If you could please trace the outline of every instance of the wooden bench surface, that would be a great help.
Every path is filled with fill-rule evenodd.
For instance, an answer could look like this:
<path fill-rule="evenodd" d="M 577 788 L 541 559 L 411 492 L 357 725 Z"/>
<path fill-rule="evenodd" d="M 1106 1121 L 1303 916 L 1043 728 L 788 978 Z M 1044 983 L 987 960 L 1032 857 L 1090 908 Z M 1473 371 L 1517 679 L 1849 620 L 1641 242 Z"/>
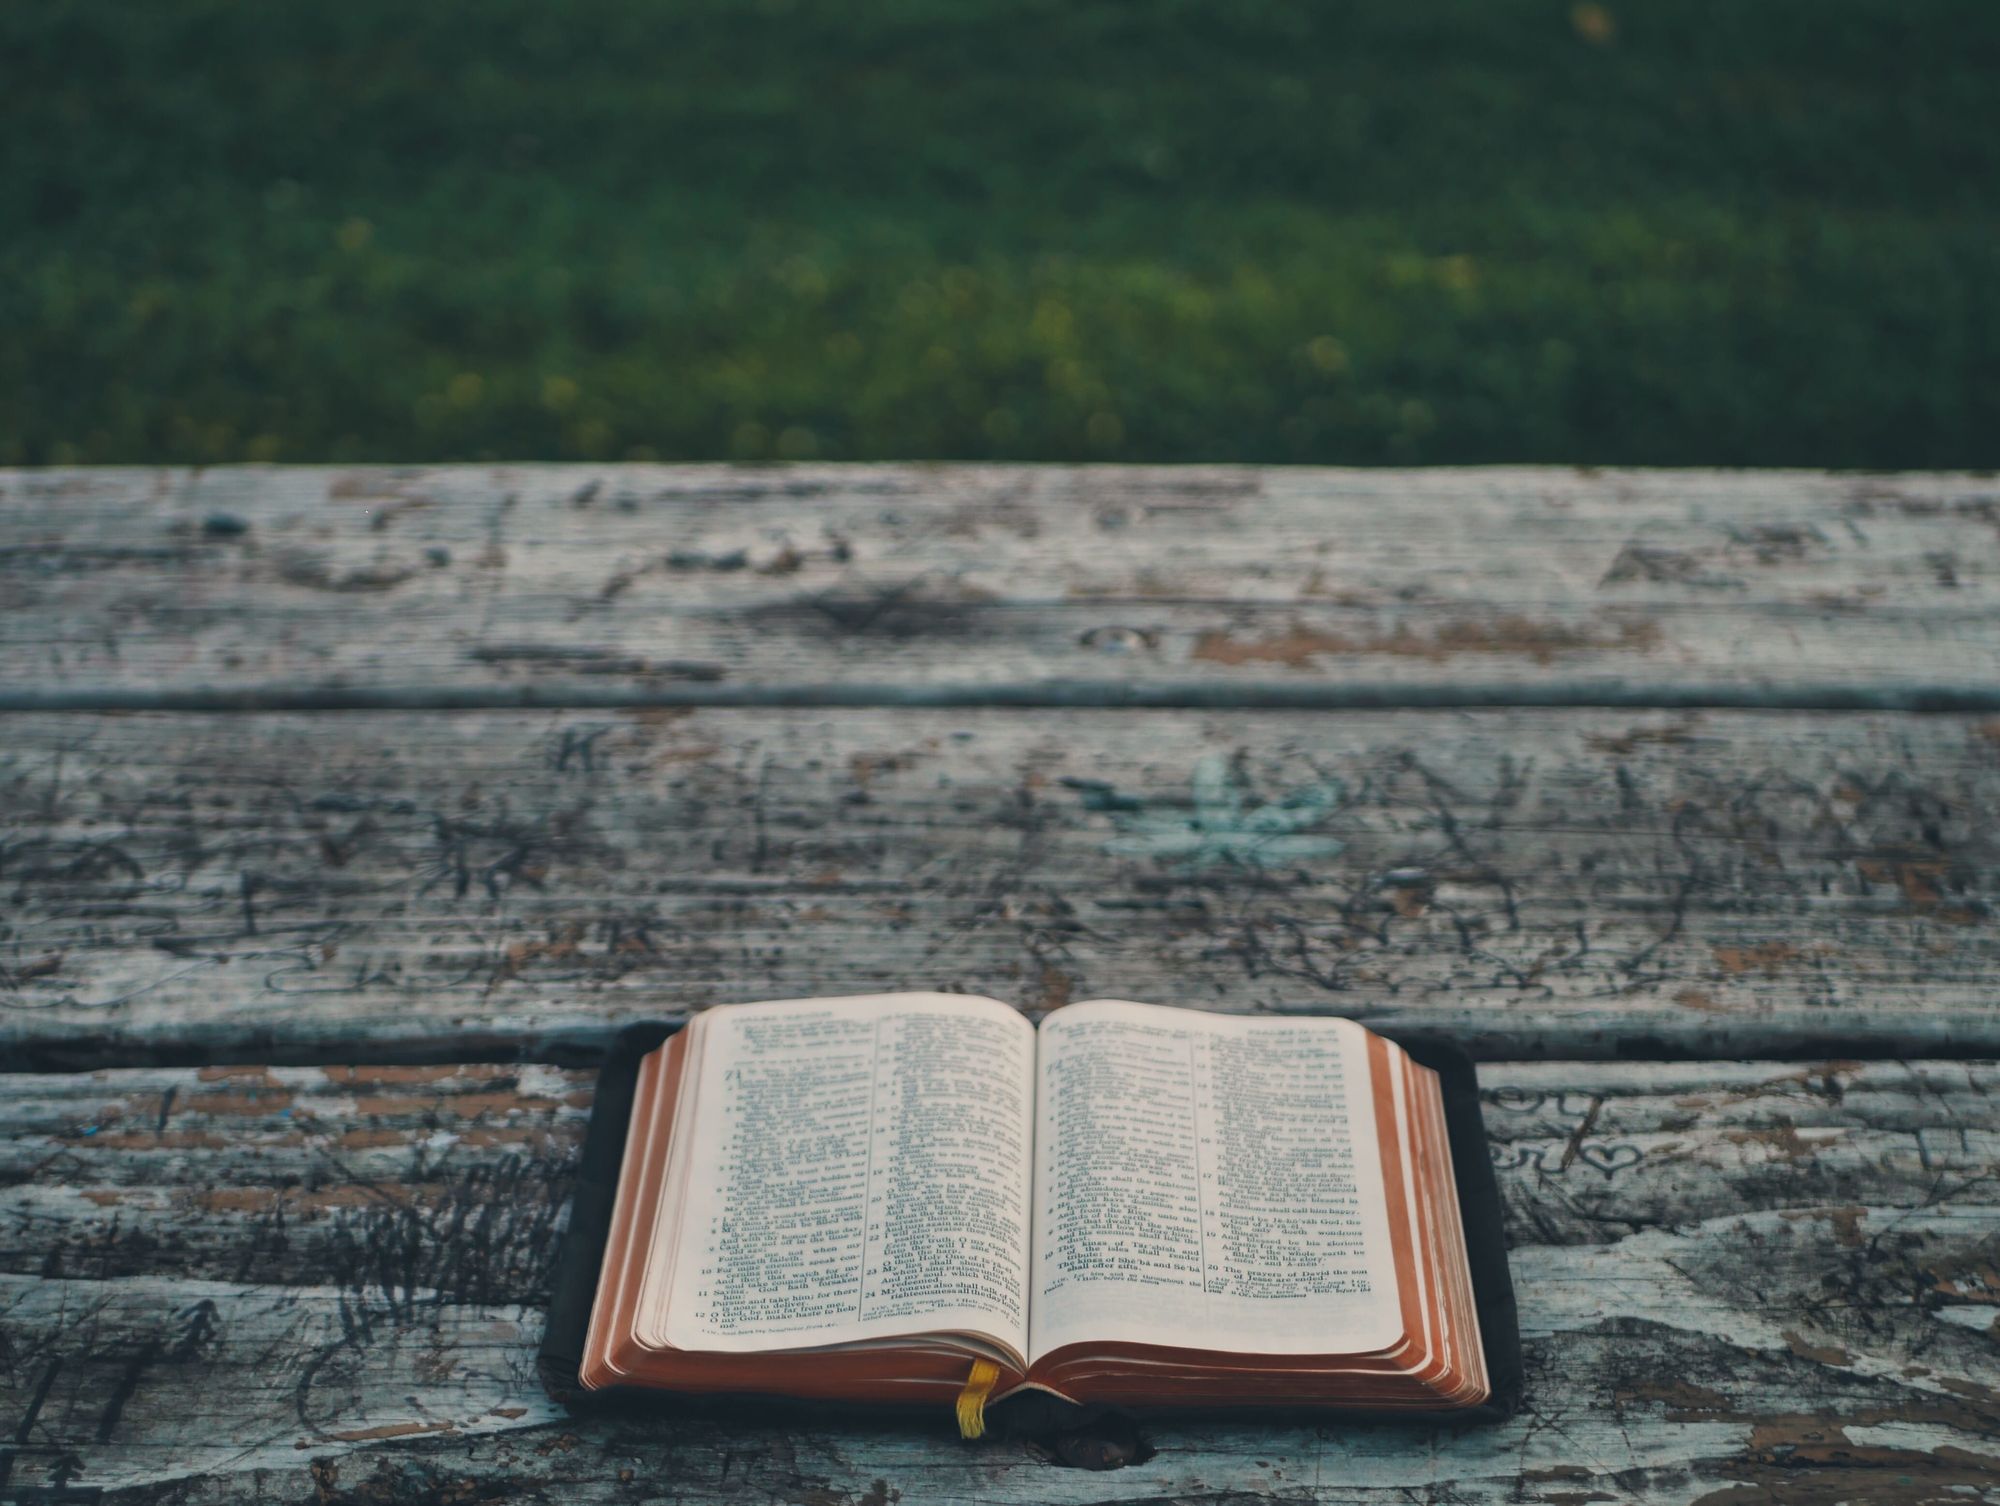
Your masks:
<path fill-rule="evenodd" d="M 2000 825 L 2000 482 L 1981 477 L 898 467 L 0 472 L 0 1500 L 791 1501 L 1960 1501 L 2000 1492 Z M 1319 1010 L 1451 1030 L 1478 1051 L 1521 1300 L 1530 1404 L 1493 1430 L 1175 1421 L 1152 1429 L 1153 1457 L 1111 1474 L 1062 1469 L 1018 1439 L 962 1446 L 942 1418 L 852 1422 L 757 1410 L 656 1422 L 567 1419 L 543 1397 L 530 1365 L 598 1046 L 618 1024 L 740 998 L 953 986 L 1043 1009 L 1106 993 L 1233 1010 Z"/>

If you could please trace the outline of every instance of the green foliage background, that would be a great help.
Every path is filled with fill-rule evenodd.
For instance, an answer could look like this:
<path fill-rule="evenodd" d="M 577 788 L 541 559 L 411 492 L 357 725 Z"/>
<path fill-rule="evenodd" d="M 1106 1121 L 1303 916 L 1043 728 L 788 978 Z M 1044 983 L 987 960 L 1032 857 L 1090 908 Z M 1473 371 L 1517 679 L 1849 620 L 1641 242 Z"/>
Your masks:
<path fill-rule="evenodd" d="M 48 0 L 0 7 L 0 462 L 635 457 L 973 457 L 1370 462 L 1522 461 L 1916 466 L 2000 464 L 2000 7 L 1981 0 L 1604 0 L 1120 0 L 348 0 L 316 6 L 212 0 Z"/>

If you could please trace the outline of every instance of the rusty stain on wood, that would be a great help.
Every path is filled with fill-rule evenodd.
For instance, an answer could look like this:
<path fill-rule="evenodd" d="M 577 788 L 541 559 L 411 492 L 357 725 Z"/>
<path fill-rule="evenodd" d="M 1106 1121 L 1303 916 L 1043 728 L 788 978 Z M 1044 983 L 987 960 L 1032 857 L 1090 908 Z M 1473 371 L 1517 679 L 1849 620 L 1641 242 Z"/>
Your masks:
<path fill-rule="evenodd" d="M 401 1438 L 424 1434 L 457 1431 L 451 1423 L 433 1421 L 429 1422 L 410 1421 L 325 1434 L 326 1441 L 349 1443 L 367 1442 Z M 294 1447 L 302 1449 L 313 1447 L 314 1440 L 300 1440 Z"/>
<path fill-rule="evenodd" d="M 1427 629 L 1400 624 L 1390 633 L 1359 637 L 1296 625 L 1266 638 L 1243 640 L 1222 631 L 1206 631 L 1196 638 L 1190 656 L 1196 660 L 1231 666 L 1267 662 L 1303 669 L 1320 656 L 1348 657 L 1382 655 L 1440 662 L 1461 654 L 1518 656 L 1546 666 L 1560 657 L 1586 650 L 1611 650 L 1646 654 L 1660 643 L 1659 627 L 1653 622 L 1626 622 L 1601 632 L 1506 615 L 1488 622 L 1450 621 Z"/>
<path fill-rule="evenodd" d="M 1788 942 L 1772 941 L 1753 945 L 1718 947 L 1713 949 L 1714 961 L 1729 975 L 1740 976 L 1753 970 L 1775 977 L 1782 969 L 1805 955 L 1801 948 Z"/>
<path fill-rule="evenodd" d="M 417 1066 L 370 1065 L 366 1066 L 335 1065 L 322 1068 L 326 1081 L 339 1085 L 430 1084 L 458 1079 L 466 1075 L 466 1069 L 458 1064 L 447 1065 Z"/>

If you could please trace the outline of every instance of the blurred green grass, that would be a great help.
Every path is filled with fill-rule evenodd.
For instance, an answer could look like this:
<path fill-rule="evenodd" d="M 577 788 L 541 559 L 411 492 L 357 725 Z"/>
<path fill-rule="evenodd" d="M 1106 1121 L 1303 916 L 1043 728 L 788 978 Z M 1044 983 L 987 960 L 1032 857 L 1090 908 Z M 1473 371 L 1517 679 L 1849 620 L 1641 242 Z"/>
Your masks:
<path fill-rule="evenodd" d="M 442 0 L 307 7 L 196 0 L 55 0 L 0 9 L 0 462 L 548 458 L 954 458 L 1990 466 L 2000 462 L 2000 7 L 1963 0 L 1691 0 L 1575 6 L 1544 1 L 878 0 L 856 6 L 793 0 Z"/>

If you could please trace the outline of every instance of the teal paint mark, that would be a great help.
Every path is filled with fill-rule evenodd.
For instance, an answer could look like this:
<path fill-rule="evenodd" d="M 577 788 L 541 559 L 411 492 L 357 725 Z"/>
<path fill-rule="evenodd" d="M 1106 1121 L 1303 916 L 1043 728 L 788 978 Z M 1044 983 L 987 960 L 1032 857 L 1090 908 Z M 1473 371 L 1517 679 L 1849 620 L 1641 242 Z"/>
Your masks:
<path fill-rule="evenodd" d="M 1330 779 L 1303 785 L 1274 800 L 1253 803 L 1244 776 L 1233 760 L 1213 753 L 1200 759 L 1192 774 L 1192 809 L 1148 810 L 1144 799 L 1124 794 L 1103 781 L 1066 779 L 1087 810 L 1109 814 L 1120 835 L 1104 843 L 1104 851 L 1120 856 L 1174 860 L 1186 871 L 1226 864 L 1252 868 L 1280 866 L 1338 854 L 1347 844 L 1332 836 L 1308 834 L 1307 830 L 1340 807 L 1347 793 L 1341 780 Z"/>

